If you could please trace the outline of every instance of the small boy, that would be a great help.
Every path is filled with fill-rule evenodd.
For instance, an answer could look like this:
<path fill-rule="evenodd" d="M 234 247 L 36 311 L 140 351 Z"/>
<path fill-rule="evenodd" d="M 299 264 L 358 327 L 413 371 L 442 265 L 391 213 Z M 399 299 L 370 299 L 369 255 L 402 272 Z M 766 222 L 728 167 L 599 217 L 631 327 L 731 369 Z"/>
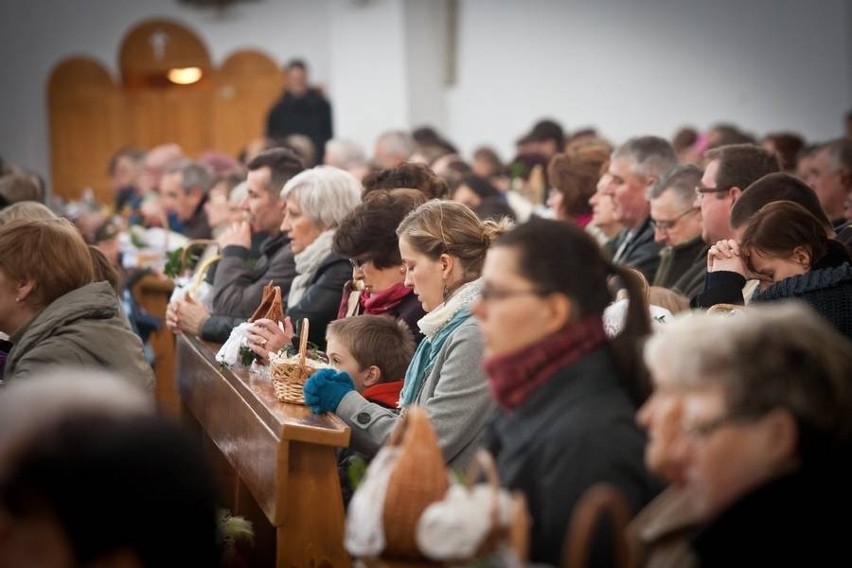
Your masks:
<path fill-rule="evenodd" d="M 396 409 L 406 370 L 415 350 L 415 343 L 411 330 L 404 322 L 395 320 L 389 315 L 358 315 L 333 321 L 328 325 L 326 335 L 327 344 L 326 352 L 330 365 L 339 371 L 345 372 L 352 378 L 355 388 L 365 399 L 392 409 Z"/>
<path fill-rule="evenodd" d="M 387 315 L 369 315 L 365 314 L 338 319 L 329 323 L 326 332 L 326 352 L 330 365 L 339 372 L 344 372 L 350 376 L 354 387 L 366 400 L 397 411 L 404 375 L 415 349 L 415 342 L 411 331 L 404 321 L 398 321 Z M 352 449 L 342 448 L 337 451 L 337 463 L 344 505 L 347 509 L 360 473 L 354 473 L 365 468 L 367 460 Z"/>

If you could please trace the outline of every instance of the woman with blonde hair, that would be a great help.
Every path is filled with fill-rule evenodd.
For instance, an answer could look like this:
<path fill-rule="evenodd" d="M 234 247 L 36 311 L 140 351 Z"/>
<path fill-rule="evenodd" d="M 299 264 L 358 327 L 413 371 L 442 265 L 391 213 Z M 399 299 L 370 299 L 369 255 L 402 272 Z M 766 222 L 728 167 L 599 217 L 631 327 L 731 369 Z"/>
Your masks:
<path fill-rule="evenodd" d="M 430 416 L 446 461 L 453 467 L 463 468 L 478 449 L 481 434 L 494 403 L 481 367 L 482 346 L 479 329 L 470 309 L 482 290 L 480 275 L 487 250 L 493 239 L 507 228 L 507 222 L 482 221 L 465 205 L 432 199 L 405 216 L 397 230 L 401 255 L 406 271 L 405 284 L 413 289 L 427 314 L 417 323 L 424 336 L 406 372 L 400 403 L 403 412 L 411 405 L 423 406 Z M 352 428 L 351 447 L 370 457 L 376 454 L 400 419 L 399 414 L 368 401 L 355 391 L 352 380 L 347 374 L 324 370 L 312 375 L 305 387 L 305 399 L 315 413 L 333 411 Z"/>

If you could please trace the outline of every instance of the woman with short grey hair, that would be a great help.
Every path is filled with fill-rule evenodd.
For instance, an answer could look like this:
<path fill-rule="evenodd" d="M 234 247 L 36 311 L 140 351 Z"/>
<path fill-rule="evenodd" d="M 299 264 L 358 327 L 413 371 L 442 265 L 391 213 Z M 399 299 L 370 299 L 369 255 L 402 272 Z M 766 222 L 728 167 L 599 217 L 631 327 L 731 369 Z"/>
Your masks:
<path fill-rule="evenodd" d="M 655 379 L 666 378 L 670 388 L 681 392 L 683 408 L 679 442 L 685 490 L 690 491 L 691 510 L 704 521 L 689 541 L 701 566 L 760 565 L 828 565 L 848 557 L 848 523 L 838 522 L 826 515 L 827 506 L 844 512 L 852 502 L 849 480 L 852 470 L 852 343 L 804 304 L 784 303 L 761 305 L 731 316 L 707 314 L 681 316 L 649 339 L 645 347 L 645 360 Z M 659 518 L 656 526 L 668 525 Z"/>
<path fill-rule="evenodd" d="M 355 177 L 347 172 L 331 166 L 318 166 L 296 175 L 287 182 L 281 192 L 286 201 L 284 220 L 280 228 L 289 236 L 295 258 L 297 275 L 293 280 L 287 300 L 285 331 L 281 331 L 276 322 L 266 319 L 257 320 L 248 334 L 249 344 L 258 355 L 266 357 L 270 351 L 276 352 L 298 334 L 302 319 L 307 318 L 310 322 L 309 341 L 324 350 L 326 328 L 329 322 L 336 318 L 344 285 L 351 276 L 351 266 L 347 258 L 333 252 L 332 245 L 334 234 L 341 220 L 360 203 L 361 186 Z"/>

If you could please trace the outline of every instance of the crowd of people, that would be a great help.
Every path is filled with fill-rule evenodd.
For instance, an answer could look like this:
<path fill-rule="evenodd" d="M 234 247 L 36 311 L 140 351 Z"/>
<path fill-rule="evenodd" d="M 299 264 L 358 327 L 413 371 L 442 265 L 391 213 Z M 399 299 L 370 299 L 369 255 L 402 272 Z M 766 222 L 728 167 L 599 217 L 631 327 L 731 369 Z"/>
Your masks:
<path fill-rule="evenodd" d="M 193 565 L 216 565 L 215 502 L 204 459 L 188 450 L 176 427 L 153 415 L 153 375 L 145 347 L 146 325 L 223 344 L 234 328 L 252 317 L 269 283 L 282 290 L 284 321 L 261 317 L 250 325 L 246 341 L 260 362 L 297 344 L 302 320 L 310 321 L 309 341 L 325 354 L 332 368 L 316 372 L 305 385 L 305 401 L 314 413 L 333 412 L 351 428 L 351 446 L 341 457 L 341 468 L 354 454 L 370 462 L 413 405 L 427 410 L 448 468 L 462 471 L 481 447 L 493 454 L 501 484 L 524 494 L 531 519 L 529 562 L 560 566 L 573 507 L 594 484 L 609 483 L 622 493 L 634 514 L 626 535 L 637 566 L 713 566 L 766 563 L 815 563 L 847 557 L 841 525 L 827 518 L 823 506 L 852 504 L 847 478 L 852 463 L 852 136 L 811 144 L 793 133 L 771 133 L 760 139 L 727 124 L 702 132 L 685 128 L 670 139 L 644 134 L 614 145 L 592 129 L 567 135 L 555 120 L 542 120 L 516 142 L 516 155 L 504 162 L 492 148 L 480 147 L 469 159 L 435 129 L 389 130 L 377 138 L 372 155 L 352 140 L 332 138 L 321 94 L 306 88 L 284 97 L 269 118 L 273 130 L 309 106 L 322 124 L 296 144 L 275 136 L 251 141 L 237 158 L 213 151 L 191 158 L 174 142 L 149 149 L 121 148 L 110 161 L 114 202 L 56 205 L 40 178 L 6 164 L 0 182 L 0 446 L 0 566 L 29 566 L 57 554 L 60 567 L 121 559 L 134 566 L 184 565 L 158 556 L 168 545 L 140 525 L 160 502 L 147 503 L 132 532 L 81 519 L 81 506 L 119 520 L 114 493 L 152 495 L 182 499 L 174 531 L 192 535 Z M 205 274 L 211 293 L 204 303 L 190 294 L 173 298 L 162 322 L 138 309 L 127 290 L 140 269 L 124 263 L 118 237 L 135 226 L 158 227 L 210 245 L 221 256 Z M 613 565 L 613 553 L 603 530 L 593 546 L 589 565 Z M 99 497 L 81 502 L 53 479 L 64 476 Z M 105 395 L 74 403 L 72 383 L 91 394 L 102 381 Z M 169 470 L 140 472 L 145 455 Z M 49 413 L 27 416 L 41 401 L 55 400 Z"/>

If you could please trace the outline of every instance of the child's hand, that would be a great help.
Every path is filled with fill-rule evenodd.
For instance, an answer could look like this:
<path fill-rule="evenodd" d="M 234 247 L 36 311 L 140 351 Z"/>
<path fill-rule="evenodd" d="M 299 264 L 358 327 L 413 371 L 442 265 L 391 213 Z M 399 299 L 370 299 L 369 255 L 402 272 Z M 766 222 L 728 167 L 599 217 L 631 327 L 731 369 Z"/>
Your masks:
<path fill-rule="evenodd" d="M 336 410 L 344 396 L 355 388 L 351 378 L 346 372 L 339 372 L 332 369 L 320 369 L 309 377 L 304 387 L 304 397 L 306 402 L 315 414 L 319 414 Z"/>

